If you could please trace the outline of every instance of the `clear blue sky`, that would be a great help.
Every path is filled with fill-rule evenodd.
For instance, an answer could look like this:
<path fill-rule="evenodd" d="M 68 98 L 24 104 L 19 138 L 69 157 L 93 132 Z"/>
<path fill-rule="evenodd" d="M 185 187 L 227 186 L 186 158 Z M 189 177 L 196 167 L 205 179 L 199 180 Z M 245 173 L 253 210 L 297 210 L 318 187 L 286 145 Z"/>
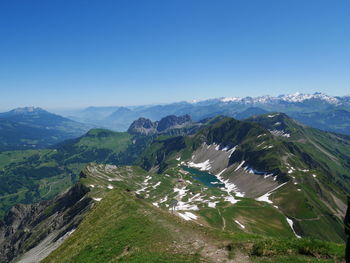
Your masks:
<path fill-rule="evenodd" d="M 267 94 L 275 95 L 299 91 L 307 93 L 319 91 L 334 95 L 350 94 L 350 0 L 217 0 L 170 0 L 148 1 L 118 0 L 109 1 L 67 0 L 21 0 L 0 1 L 0 79 L 1 109 L 8 109 L 19 106 L 32 105 L 48 108 L 65 107 L 80 107 L 92 105 L 129 105 L 159 103 L 226 96 L 254 96 Z"/>

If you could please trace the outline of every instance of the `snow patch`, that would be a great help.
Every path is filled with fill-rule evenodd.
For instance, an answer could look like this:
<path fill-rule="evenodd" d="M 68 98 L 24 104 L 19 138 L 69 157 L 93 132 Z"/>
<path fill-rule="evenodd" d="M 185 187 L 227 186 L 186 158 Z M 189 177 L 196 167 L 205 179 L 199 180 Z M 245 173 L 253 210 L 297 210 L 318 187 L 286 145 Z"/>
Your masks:
<path fill-rule="evenodd" d="M 186 212 L 184 213 L 178 213 L 181 217 L 187 221 L 192 220 L 196 220 L 198 217 L 192 213 L 190 212 Z"/>
<path fill-rule="evenodd" d="M 199 210 L 198 206 L 196 205 L 191 204 L 181 201 L 180 200 L 174 208 L 174 210 L 179 211 L 177 210 L 181 210 L 185 211 L 188 210 L 192 210 L 194 211 Z M 170 208 L 169 210 L 171 210 Z"/>
<path fill-rule="evenodd" d="M 166 196 L 160 200 L 159 203 L 163 203 L 167 201 L 168 200 L 168 196 Z"/>
<path fill-rule="evenodd" d="M 189 166 L 193 168 L 196 168 L 202 171 L 206 171 L 211 169 L 210 161 L 209 159 L 204 162 L 200 163 L 189 162 L 188 165 Z"/>
<path fill-rule="evenodd" d="M 234 171 L 236 171 L 240 169 L 243 165 L 245 163 L 244 159 L 237 167 Z"/>
<path fill-rule="evenodd" d="M 286 218 L 286 219 L 291 228 L 293 232 L 297 238 L 301 238 L 301 236 L 297 235 L 297 234 L 294 229 L 293 226 L 293 221 L 287 217 Z"/>
<path fill-rule="evenodd" d="M 284 183 L 271 190 L 265 194 L 255 199 L 255 200 L 265 202 L 272 204 L 273 203 L 270 199 L 269 201 L 269 197 L 272 193 L 273 192 L 275 191 L 287 183 L 287 182 Z"/>
<path fill-rule="evenodd" d="M 151 187 L 154 189 L 156 189 L 161 183 L 162 182 L 157 182 L 156 184 Z"/>
<path fill-rule="evenodd" d="M 223 97 L 225 98 L 221 98 L 221 102 L 239 102 L 243 100 L 243 98 L 237 97 Z"/>
<path fill-rule="evenodd" d="M 229 196 L 226 196 L 224 199 L 224 201 L 230 202 L 231 204 L 235 204 L 239 201 L 236 199 L 235 199 L 233 195 L 229 194 Z"/>
<path fill-rule="evenodd" d="M 238 145 L 234 146 L 231 150 L 227 151 L 229 152 L 229 157 L 228 157 L 229 159 L 235 150 L 236 150 L 237 146 Z"/>
<path fill-rule="evenodd" d="M 185 188 L 187 187 L 180 188 L 182 189 L 178 188 L 175 187 L 174 190 L 175 193 L 178 193 L 178 197 L 181 198 L 185 196 L 187 191 L 188 191 L 190 190 Z"/>
<path fill-rule="evenodd" d="M 290 136 L 290 134 L 285 132 L 286 131 L 280 130 L 269 130 L 271 134 L 275 136 L 279 136 L 289 138 Z"/>
<path fill-rule="evenodd" d="M 236 224 L 237 223 L 242 229 L 246 229 L 244 228 L 246 227 L 237 220 L 234 220 Z"/>
<path fill-rule="evenodd" d="M 265 141 L 261 142 L 258 146 L 257 144 L 257 148 L 261 146 L 266 142 Z"/>
<path fill-rule="evenodd" d="M 228 195 L 229 196 L 225 198 L 225 201 L 228 201 L 234 204 L 238 202 L 232 195 L 231 192 L 236 193 L 234 194 L 238 197 L 244 197 L 245 193 L 241 192 L 239 192 L 239 190 L 235 184 L 229 182 L 229 181 L 227 178 L 226 180 L 222 177 L 221 176 L 226 170 L 226 168 L 219 173 L 220 174 L 215 175 L 218 180 L 225 185 L 222 188 L 222 190 L 226 191 Z"/>
<path fill-rule="evenodd" d="M 136 194 L 140 194 L 141 192 L 145 191 L 148 186 L 149 183 L 147 182 L 152 178 L 151 176 L 147 176 L 143 182 L 143 184 L 142 182 L 143 187 L 135 192 Z"/>
<path fill-rule="evenodd" d="M 214 202 L 208 202 L 208 207 L 213 208 L 217 207 L 216 206 L 216 203 L 218 203 L 218 201 Z"/>

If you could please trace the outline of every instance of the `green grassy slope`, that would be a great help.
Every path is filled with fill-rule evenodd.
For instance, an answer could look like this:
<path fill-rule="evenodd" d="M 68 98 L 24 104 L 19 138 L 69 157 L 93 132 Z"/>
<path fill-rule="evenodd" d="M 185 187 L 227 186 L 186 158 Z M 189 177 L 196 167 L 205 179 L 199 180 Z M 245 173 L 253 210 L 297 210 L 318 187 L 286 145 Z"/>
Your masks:
<path fill-rule="evenodd" d="M 132 135 L 126 132 L 115 132 L 104 129 L 93 129 L 84 135 L 78 138 L 69 140 L 56 145 L 50 150 L 37 150 L 0 152 L 0 176 L 3 183 L 0 187 L 0 218 L 2 218 L 5 212 L 13 205 L 17 203 L 31 203 L 39 201 L 43 199 L 50 199 L 77 181 L 80 171 L 90 162 L 116 164 L 132 164 L 148 146 L 154 138 L 153 136 Z"/>
<path fill-rule="evenodd" d="M 101 129 L 93 129 L 83 136 L 79 138 L 65 142 L 57 146 L 56 149 L 45 150 L 12 151 L 0 153 L 0 177 L 1 181 L 0 192 L 0 218 L 12 206 L 17 203 L 31 203 L 46 199 L 50 199 L 76 182 L 80 172 L 86 164 L 92 161 L 102 163 L 118 163 L 127 158 L 120 157 L 120 154 L 126 150 L 132 143 L 132 136 L 126 133 L 119 133 Z"/>
<path fill-rule="evenodd" d="M 303 126 L 283 114 L 274 113 L 256 117 L 244 122 L 237 121 L 229 118 L 223 119 L 210 126 L 204 128 L 192 137 L 167 137 L 159 138 L 148 148 L 141 160 L 141 164 L 145 169 L 158 168 L 159 172 L 165 173 L 180 163 L 175 160 L 180 155 L 183 162 L 191 159 L 192 153 L 204 143 L 231 147 L 237 146 L 230 158 L 230 164 L 239 163 L 244 160 L 246 165 L 257 170 L 270 172 L 278 176 L 279 183 L 288 182 L 282 189 L 271 194 L 272 201 L 284 215 L 293 220 L 295 228 L 302 236 L 342 242 L 344 238 L 342 219 L 346 208 L 345 197 L 348 190 L 350 169 L 349 164 L 350 150 L 350 141 L 348 137 L 321 131 Z"/>
<path fill-rule="evenodd" d="M 191 255 L 191 251 L 182 249 L 180 241 L 186 236 L 182 234 L 190 235 L 190 227 L 185 228 L 178 219 L 158 211 L 149 204 L 131 197 L 126 193 L 119 190 L 115 190 L 106 195 L 103 201 L 97 204 L 93 210 L 85 219 L 73 236 L 69 239 L 56 251 L 43 262 L 85 262 L 117 262 L 198 262 L 198 255 Z M 179 241 L 179 245 L 178 250 L 169 251 L 172 246 L 174 241 Z M 181 233 L 174 231 L 177 228 L 183 231 Z"/>
<path fill-rule="evenodd" d="M 225 262 L 342 262 L 344 250 L 343 245 L 308 239 L 299 240 L 295 238 L 286 224 L 282 224 L 277 228 L 272 228 L 274 220 L 284 221 L 278 217 L 279 212 L 249 199 L 244 198 L 236 207 L 221 200 L 217 208 L 208 208 L 204 203 L 199 211 L 190 211 L 199 217 L 192 221 L 185 221 L 179 215 L 180 211 L 172 213 L 166 205 L 172 200 L 173 188 L 182 187 L 185 182 L 191 193 L 212 196 L 220 196 L 220 190 L 212 188 L 204 190 L 189 174 L 182 174 L 178 171 L 169 171 L 169 174 L 153 174 L 136 167 L 121 167 L 91 164 L 84 171 L 84 177 L 80 180 L 91 189 L 90 195 L 94 198 L 100 198 L 73 234 L 55 251 L 42 262 Z M 248 229 L 243 230 L 235 223 L 233 219 L 239 220 L 246 225 Z M 158 207 L 153 204 L 168 195 L 168 199 Z M 270 218 L 271 223 L 266 225 L 266 217 Z M 136 191 L 146 187 L 142 193 Z M 226 222 L 223 227 L 223 217 Z M 180 177 L 183 181 L 179 182 Z"/>

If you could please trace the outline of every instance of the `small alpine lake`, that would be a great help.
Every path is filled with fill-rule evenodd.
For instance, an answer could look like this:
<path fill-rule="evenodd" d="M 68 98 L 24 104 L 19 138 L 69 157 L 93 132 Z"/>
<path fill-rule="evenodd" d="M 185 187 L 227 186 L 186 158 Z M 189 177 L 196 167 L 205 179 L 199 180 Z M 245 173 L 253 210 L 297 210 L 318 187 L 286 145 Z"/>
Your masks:
<path fill-rule="evenodd" d="M 193 168 L 185 166 L 183 166 L 182 169 L 188 172 L 193 176 L 191 177 L 199 181 L 208 187 L 219 187 L 217 188 L 225 187 L 225 186 L 221 181 L 217 179 L 217 177 L 207 172 L 198 170 L 198 169 Z"/>

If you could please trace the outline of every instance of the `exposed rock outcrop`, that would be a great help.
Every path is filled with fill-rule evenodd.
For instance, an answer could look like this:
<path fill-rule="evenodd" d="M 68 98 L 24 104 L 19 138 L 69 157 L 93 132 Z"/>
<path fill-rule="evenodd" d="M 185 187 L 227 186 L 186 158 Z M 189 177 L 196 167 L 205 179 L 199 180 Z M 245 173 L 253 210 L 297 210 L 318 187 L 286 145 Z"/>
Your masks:
<path fill-rule="evenodd" d="M 171 115 L 163 118 L 159 121 L 153 122 L 151 120 L 144 118 L 140 118 L 131 124 L 128 130 L 129 133 L 134 134 L 151 135 L 155 134 L 172 133 L 172 131 L 181 129 L 186 128 L 190 128 L 199 127 L 198 123 L 193 122 L 190 116 L 186 114 L 187 115 L 179 116 Z"/>
<path fill-rule="evenodd" d="M 144 118 L 139 118 L 131 124 L 128 130 L 129 133 L 134 134 L 138 134 L 149 135 L 153 134 L 157 132 L 157 128 L 158 122 L 152 122 L 151 120 Z"/>
<path fill-rule="evenodd" d="M 93 200 L 86 195 L 90 189 L 79 182 L 72 187 L 52 200 L 30 205 L 19 204 L 13 207 L 5 217 L 3 222 L 0 221 L 0 262 L 10 262 L 15 258 L 38 245 L 51 234 L 51 238 L 47 245 L 49 245 L 56 242 L 67 233 L 75 229 L 83 218 L 83 214 L 89 209 Z M 48 250 L 46 256 L 52 251 Z"/>
<path fill-rule="evenodd" d="M 187 125 L 189 125 L 193 122 L 192 121 L 191 117 L 187 114 L 186 115 L 180 116 L 178 117 L 174 115 L 172 115 L 162 118 L 159 122 L 157 127 L 157 131 L 160 132 L 166 131 L 167 129 L 182 128 Z"/>

